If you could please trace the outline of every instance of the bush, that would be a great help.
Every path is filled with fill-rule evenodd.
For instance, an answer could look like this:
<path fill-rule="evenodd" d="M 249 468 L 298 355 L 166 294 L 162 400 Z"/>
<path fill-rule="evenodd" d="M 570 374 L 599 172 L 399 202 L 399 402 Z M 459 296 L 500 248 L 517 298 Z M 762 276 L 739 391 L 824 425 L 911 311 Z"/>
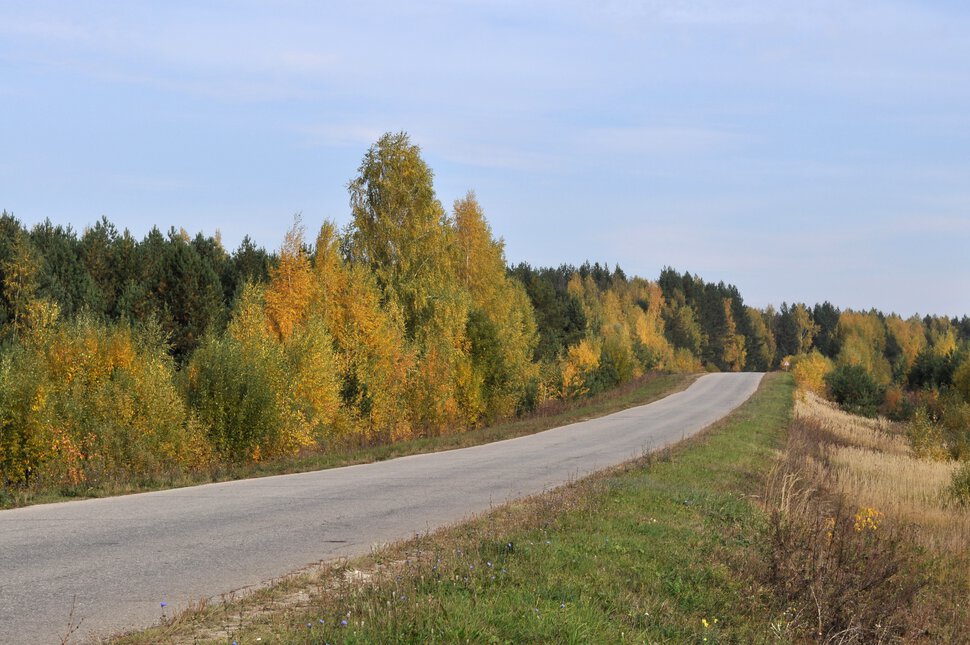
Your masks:
<path fill-rule="evenodd" d="M 959 504 L 965 506 L 970 506 L 970 461 L 965 461 L 963 465 L 954 472 L 951 484 L 948 490 L 952 497 Z"/>
<path fill-rule="evenodd" d="M 929 348 L 925 348 L 917 355 L 907 376 L 909 387 L 915 389 L 920 388 L 937 389 L 952 385 L 954 373 L 954 358 L 952 354 L 941 355 Z"/>
<path fill-rule="evenodd" d="M 946 443 L 952 458 L 965 460 L 970 458 L 970 403 L 965 402 L 961 397 L 952 394 L 943 398 L 943 406 L 941 424 Z"/>
<path fill-rule="evenodd" d="M 848 412 L 870 416 L 875 416 L 878 407 L 883 399 L 883 390 L 863 367 L 856 365 L 840 365 L 825 377 L 825 381 L 832 399 Z"/>
<path fill-rule="evenodd" d="M 930 580 L 925 570 L 929 562 L 914 545 L 912 531 L 894 522 L 877 508 L 857 505 L 831 488 L 830 472 L 822 465 L 830 430 L 816 420 L 796 418 L 790 425 L 787 446 L 782 460 L 769 476 L 765 496 L 769 518 L 765 556 L 764 579 L 785 619 L 784 628 L 793 642 L 845 643 L 894 642 L 924 628 L 920 592 Z"/>
<path fill-rule="evenodd" d="M 917 457 L 943 461 L 949 457 L 945 440 L 941 426 L 937 424 L 929 411 L 924 407 L 919 407 L 914 414 L 912 419 L 907 425 L 907 433 L 912 449 Z"/>
<path fill-rule="evenodd" d="M 212 443 L 221 456 L 234 461 L 295 454 L 302 449 L 315 445 L 335 418 L 340 404 L 340 387 L 331 339 L 321 318 L 312 317 L 289 324 L 287 338 L 269 332 L 263 295 L 260 289 L 248 285 L 241 295 L 226 333 L 223 337 L 208 339 L 192 358 L 187 370 L 187 398 L 192 409 L 205 426 Z"/>
<path fill-rule="evenodd" d="M 832 505 L 819 498 L 805 496 L 794 506 L 773 509 L 770 521 L 770 564 L 767 582 L 771 585 L 780 606 L 789 610 L 791 617 L 790 632 L 808 642 L 879 642 L 896 640 L 906 633 L 907 616 L 916 603 L 917 595 L 927 580 L 921 572 L 922 563 L 902 532 L 886 524 L 882 512 L 872 508 L 849 508 L 844 500 L 838 499 Z M 809 491 L 799 490 L 795 494 L 808 495 Z"/>
<path fill-rule="evenodd" d="M 174 365 L 158 329 L 150 327 L 135 330 L 124 324 L 107 326 L 86 317 L 73 322 L 59 323 L 34 331 L 17 342 L 0 367 L 0 466 L 4 483 L 24 485 L 41 480 L 50 485 L 75 486 L 98 480 L 118 480 L 162 476 L 172 470 L 198 466 L 208 460 L 208 449 L 198 427 L 192 422 L 174 384 Z"/>
<path fill-rule="evenodd" d="M 892 385 L 886 389 L 883 402 L 879 409 L 879 413 L 895 421 L 902 421 L 911 418 L 914 412 L 913 396 L 898 385 Z"/>
<path fill-rule="evenodd" d="M 281 356 L 268 352 L 257 354 L 245 350 L 241 343 L 228 336 L 220 339 L 209 339 L 195 353 L 188 367 L 187 394 L 188 403 L 206 429 L 212 445 L 221 456 L 232 461 L 239 461 L 273 452 L 285 422 L 285 412 L 276 386 L 283 374 Z"/>
<path fill-rule="evenodd" d="M 966 403 L 970 404 L 970 357 L 966 357 L 963 361 L 961 365 L 954 371 L 952 380 L 954 390 Z"/>
<path fill-rule="evenodd" d="M 815 349 L 809 353 L 792 357 L 789 361 L 790 369 L 797 385 L 810 390 L 821 396 L 826 396 L 826 376 L 833 371 L 833 364 L 831 360 L 824 356 Z"/>

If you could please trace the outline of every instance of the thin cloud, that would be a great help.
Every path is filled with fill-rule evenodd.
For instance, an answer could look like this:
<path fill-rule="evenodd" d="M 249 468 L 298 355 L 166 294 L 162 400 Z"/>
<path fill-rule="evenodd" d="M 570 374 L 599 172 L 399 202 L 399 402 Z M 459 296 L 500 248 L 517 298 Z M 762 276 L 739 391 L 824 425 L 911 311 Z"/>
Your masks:
<path fill-rule="evenodd" d="M 388 129 L 377 126 L 360 124 L 317 124 L 297 127 L 294 131 L 302 136 L 306 145 L 318 147 L 358 147 L 365 149 L 378 140 Z"/>
<path fill-rule="evenodd" d="M 722 149 L 743 142 L 743 137 L 736 133 L 701 127 L 679 126 L 635 126 L 633 127 L 601 127 L 589 128 L 579 139 L 582 144 L 604 152 L 620 152 L 644 154 L 650 156 L 689 156 Z"/>

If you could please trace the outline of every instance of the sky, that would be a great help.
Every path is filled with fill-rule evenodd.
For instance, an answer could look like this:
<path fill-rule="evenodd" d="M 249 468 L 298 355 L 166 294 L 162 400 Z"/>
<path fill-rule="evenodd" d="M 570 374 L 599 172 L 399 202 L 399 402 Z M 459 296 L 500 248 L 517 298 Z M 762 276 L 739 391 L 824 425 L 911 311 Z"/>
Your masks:
<path fill-rule="evenodd" d="M 80 231 L 103 216 L 141 238 L 152 226 L 220 234 L 230 251 L 248 234 L 259 244 L 276 249 L 298 212 L 312 235 L 324 220 L 350 222 L 347 187 L 367 150 L 384 132 L 407 131 L 434 172 L 436 193 L 446 208 L 473 189 L 496 235 L 505 239 L 507 260 L 542 266 L 599 261 L 654 280 L 665 265 L 736 285 L 750 306 L 828 300 L 839 307 L 900 313 L 970 315 L 970 8 L 961 2 L 668 0 L 327 2 L 277 1 L 60 2 L 4 0 L 0 5 L 0 206 L 29 226 L 48 219 Z"/>

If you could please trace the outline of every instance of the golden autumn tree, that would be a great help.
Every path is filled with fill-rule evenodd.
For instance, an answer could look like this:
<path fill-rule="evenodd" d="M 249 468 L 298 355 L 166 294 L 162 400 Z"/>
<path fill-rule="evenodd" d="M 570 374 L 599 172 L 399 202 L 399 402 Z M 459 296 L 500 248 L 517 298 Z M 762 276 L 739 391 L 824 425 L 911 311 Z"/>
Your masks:
<path fill-rule="evenodd" d="M 861 367 L 880 385 L 884 386 L 892 382 L 892 368 L 885 356 L 886 344 L 886 328 L 876 311 L 866 312 L 858 312 L 847 310 L 841 313 L 836 330 L 840 348 L 836 361 L 837 365 L 852 365 Z"/>
<path fill-rule="evenodd" d="M 826 386 L 825 377 L 833 371 L 834 363 L 814 348 L 811 352 L 790 358 L 788 364 L 795 381 L 798 386 L 809 390 L 821 396 L 826 396 Z"/>
<path fill-rule="evenodd" d="M 894 314 L 886 317 L 885 322 L 887 334 L 887 343 L 886 354 L 891 363 L 894 377 L 901 378 L 908 374 L 917 356 L 927 345 L 925 330 L 922 322 L 916 315 L 906 320 Z"/>
<path fill-rule="evenodd" d="M 319 300 L 317 307 L 324 317 L 334 338 L 337 364 L 341 380 L 341 395 L 346 415 L 339 432 L 357 436 L 364 441 L 405 439 L 413 436 L 408 403 L 408 389 L 414 358 L 405 337 L 402 317 L 391 302 L 381 305 L 381 294 L 373 274 L 365 266 L 345 263 L 340 251 L 340 240 L 335 225 L 325 221 L 317 238 L 314 270 Z"/>
<path fill-rule="evenodd" d="M 569 396 L 575 396 L 581 389 L 571 384 L 583 375 L 587 393 L 594 393 L 639 376 L 647 369 L 668 369 L 678 371 L 693 371 L 700 368 L 698 362 L 687 349 L 674 349 L 666 335 L 664 312 L 668 310 L 660 286 L 656 283 L 638 278 L 628 279 L 617 270 L 612 275 L 600 273 L 600 280 L 606 283 L 605 289 L 592 275 L 598 270 L 595 266 L 586 276 L 576 271 L 570 276 L 566 287 L 568 293 L 580 303 L 587 321 L 586 346 L 566 354 L 560 362 L 560 377 L 565 386 L 563 390 Z M 587 355 L 591 347 L 597 348 L 600 353 L 594 370 L 590 372 L 589 361 L 578 360 Z"/>
<path fill-rule="evenodd" d="M 434 191 L 431 170 L 420 157 L 420 149 L 403 133 L 387 133 L 368 150 L 360 167 L 358 177 L 349 183 L 353 221 L 350 227 L 348 245 L 352 261 L 368 268 L 374 275 L 384 303 L 402 313 L 405 336 L 414 347 L 416 360 L 411 399 L 412 421 L 426 432 L 438 432 L 456 425 L 474 421 L 473 415 L 464 414 L 461 403 L 462 395 L 471 385 L 472 372 L 466 333 L 470 300 L 458 277 L 455 232 Z"/>
<path fill-rule="evenodd" d="M 746 368 L 758 371 L 768 371 L 772 368 L 777 350 L 775 336 L 766 321 L 763 313 L 754 307 L 746 306 L 745 310 L 751 335 L 751 342 L 748 348 Z"/>
<path fill-rule="evenodd" d="M 957 348 L 957 340 L 955 331 L 949 319 L 945 317 L 930 317 L 927 324 L 926 333 L 930 349 L 936 356 L 943 357 L 952 354 Z"/>
<path fill-rule="evenodd" d="M 665 324 L 663 313 L 666 307 L 662 291 L 657 283 L 638 278 L 634 278 L 626 283 L 625 288 L 620 286 L 620 298 L 633 338 L 634 353 L 645 370 L 654 369 L 673 369 L 674 349 L 667 339 L 665 332 Z"/>
<path fill-rule="evenodd" d="M 560 398 L 569 399 L 584 396 L 590 393 L 589 380 L 599 367 L 601 351 L 600 343 L 590 338 L 584 338 L 577 343 L 568 347 L 565 354 L 560 360 L 561 385 L 558 394 Z"/>
<path fill-rule="evenodd" d="M 467 327 L 467 332 L 472 362 L 472 379 L 466 390 L 466 405 L 478 410 L 488 420 L 514 412 L 528 385 L 538 377 L 538 367 L 531 362 L 537 339 L 537 333 L 532 306 L 522 285 L 508 277 L 503 242 L 493 238 L 490 228 L 473 193 L 454 203 L 454 224 L 458 255 L 458 277 L 469 294 L 471 305 Z"/>
<path fill-rule="evenodd" d="M 193 357 L 187 369 L 188 399 L 220 454 L 231 460 L 259 459 L 296 453 L 303 449 L 314 447 L 331 434 L 340 408 L 340 374 L 326 315 L 320 306 L 318 284 L 304 246 L 303 228 L 298 219 L 285 237 L 278 263 L 265 286 L 246 285 L 238 299 L 225 336 L 207 339 Z"/>
<path fill-rule="evenodd" d="M 745 337 L 738 333 L 732 310 L 732 303 L 730 298 L 724 298 L 722 303 L 724 320 L 718 343 L 721 349 L 721 361 L 729 371 L 739 371 L 745 367 L 747 354 Z"/>
<path fill-rule="evenodd" d="M 270 282 L 264 294 L 266 315 L 269 326 L 280 340 L 285 340 L 290 337 L 296 325 L 304 320 L 315 295 L 315 283 L 310 263 L 304 248 L 304 229 L 298 216 L 291 229 L 286 233 L 277 266 L 270 270 Z"/>

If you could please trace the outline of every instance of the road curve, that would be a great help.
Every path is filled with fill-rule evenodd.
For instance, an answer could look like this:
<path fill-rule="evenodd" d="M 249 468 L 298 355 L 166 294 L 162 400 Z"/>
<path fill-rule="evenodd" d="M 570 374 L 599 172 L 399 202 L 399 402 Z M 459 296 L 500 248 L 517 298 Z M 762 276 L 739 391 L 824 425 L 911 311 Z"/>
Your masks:
<path fill-rule="evenodd" d="M 163 601 L 169 614 L 195 601 L 259 583 L 320 560 L 366 553 L 373 545 L 401 539 L 451 523 L 514 498 L 534 494 L 687 437 L 727 414 L 755 392 L 762 374 L 706 374 L 684 391 L 651 404 L 528 436 L 479 446 L 323 471 L 221 483 L 112 498 L 79 501 L 0 511 L 0 644 L 61 642 L 74 603 L 74 618 L 84 620 L 74 642 L 91 640 L 123 630 L 148 626 L 161 616 Z"/>

